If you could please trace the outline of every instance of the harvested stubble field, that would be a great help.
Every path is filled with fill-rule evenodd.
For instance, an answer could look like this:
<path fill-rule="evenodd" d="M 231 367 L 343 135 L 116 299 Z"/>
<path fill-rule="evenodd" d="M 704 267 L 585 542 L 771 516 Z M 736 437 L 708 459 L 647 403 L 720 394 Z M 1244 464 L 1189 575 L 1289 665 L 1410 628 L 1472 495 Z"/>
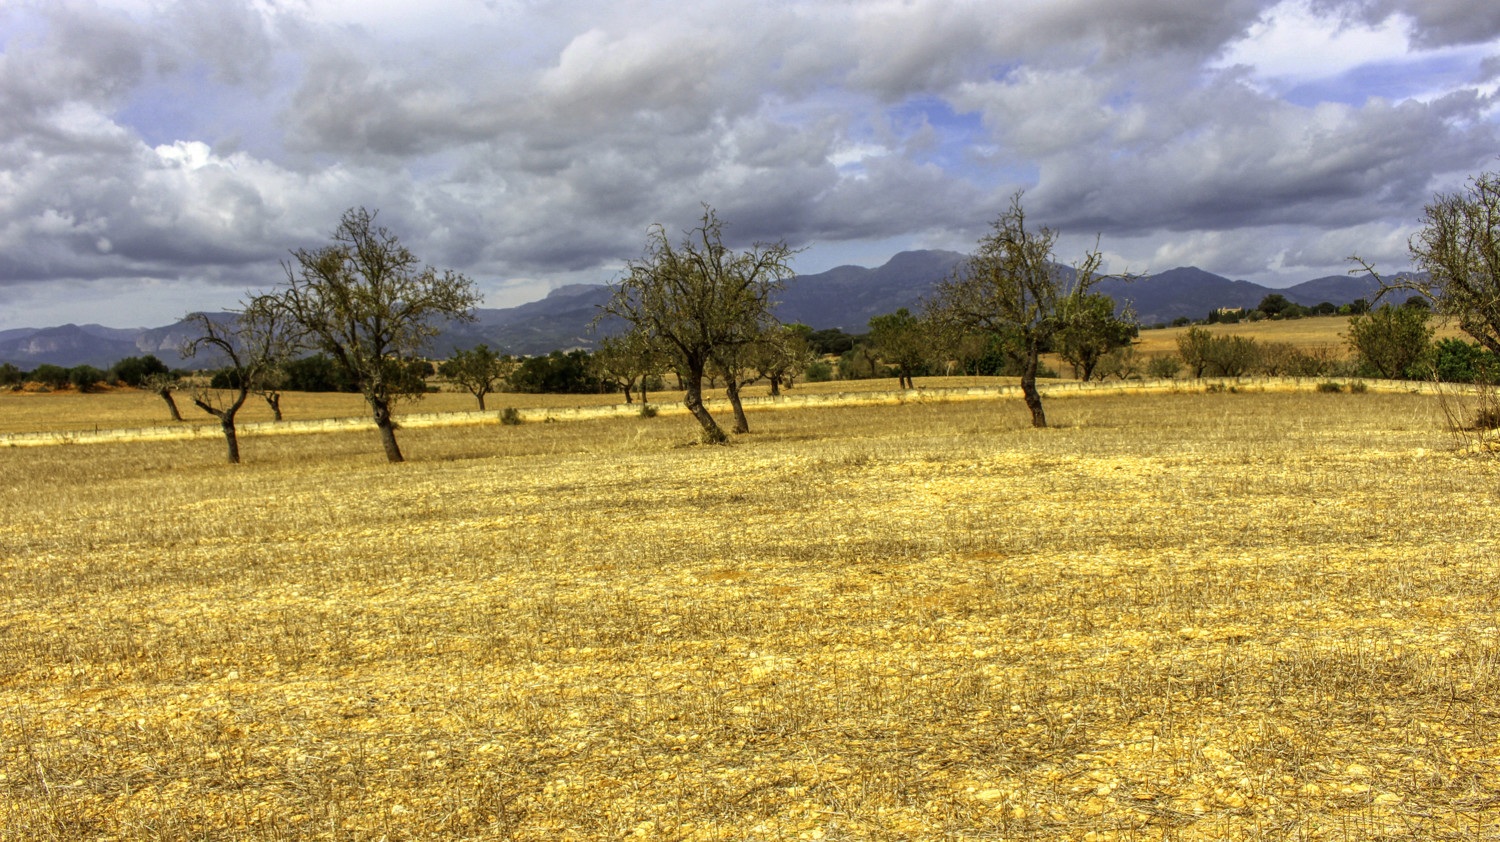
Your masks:
<path fill-rule="evenodd" d="M 1431 398 L 1405 394 L 1186 393 L 1050 400 L 1055 429 L 1031 431 L 1019 400 L 764 412 L 732 448 L 691 447 L 682 417 L 405 431 L 408 464 L 384 465 L 372 433 L 247 439 L 244 466 L 221 466 L 218 444 L 183 442 L 9 449 L 0 463 L 0 838 L 652 839 L 1492 839 L 1500 837 L 1500 464 L 1451 452 Z"/>

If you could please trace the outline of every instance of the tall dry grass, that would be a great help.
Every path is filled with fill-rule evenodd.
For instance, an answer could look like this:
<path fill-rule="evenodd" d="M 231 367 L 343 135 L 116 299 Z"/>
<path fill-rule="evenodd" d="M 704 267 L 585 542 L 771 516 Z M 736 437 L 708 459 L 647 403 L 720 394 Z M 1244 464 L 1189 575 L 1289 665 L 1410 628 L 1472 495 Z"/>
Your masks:
<path fill-rule="evenodd" d="M 683 418 L 404 431 L 409 463 L 387 466 L 363 434 L 255 439 L 238 468 L 203 441 L 0 450 L 0 838 L 655 839 L 1488 839 L 1500 834 L 1500 630 L 1496 626 L 1500 465 L 1452 453 L 1431 398 L 1368 392 L 1112 396 L 1049 401 L 1056 429 L 1032 430 L 1018 400 L 756 413 L 756 433 L 727 448 L 695 448 Z"/>

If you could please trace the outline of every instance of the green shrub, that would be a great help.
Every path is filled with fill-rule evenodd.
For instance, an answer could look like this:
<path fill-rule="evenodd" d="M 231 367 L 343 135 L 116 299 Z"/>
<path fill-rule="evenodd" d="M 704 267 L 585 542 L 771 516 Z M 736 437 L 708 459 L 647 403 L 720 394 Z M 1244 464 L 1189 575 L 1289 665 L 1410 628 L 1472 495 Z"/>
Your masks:
<path fill-rule="evenodd" d="M 1317 384 L 1317 391 L 1325 393 L 1341 393 L 1343 389 L 1342 385 L 1338 383 L 1330 381 L 1325 381 Z"/>
<path fill-rule="evenodd" d="M 107 374 L 103 371 L 90 365 L 80 365 L 68 370 L 68 382 L 72 383 L 81 392 L 91 392 L 97 384 L 105 380 Z"/>
<path fill-rule="evenodd" d="M 1146 372 L 1150 377 L 1161 379 L 1172 379 L 1176 377 L 1183 367 L 1183 362 L 1181 358 L 1174 354 L 1153 357 L 1147 364 Z"/>
<path fill-rule="evenodd" d="M 1356 381 L 1348 385 L 1351 393 L 1364 393 L 1368 391 L 1368 384 L 1362 381 Z"/>
<path fill-rule="evenodd" d="M 638 414 L 640 418 L 653 418 L 658 415 L 658 411 L 656 407 L 646 403 L 642 403 L 641 407 Z"/>
<path fill-rule="evenodd" d="M 818 360 L 810 364 L 803 373 L 807 382 L 827 382 L 833 379 L 834 371 L 833 367 L 826 361 Z"/>
<path fill-rule="evenodd" d="M 515 407 L 507 407 L 500 412 L 500 424 L 510 426 L 520 425 L 522 420 L 518 411 Z"/>

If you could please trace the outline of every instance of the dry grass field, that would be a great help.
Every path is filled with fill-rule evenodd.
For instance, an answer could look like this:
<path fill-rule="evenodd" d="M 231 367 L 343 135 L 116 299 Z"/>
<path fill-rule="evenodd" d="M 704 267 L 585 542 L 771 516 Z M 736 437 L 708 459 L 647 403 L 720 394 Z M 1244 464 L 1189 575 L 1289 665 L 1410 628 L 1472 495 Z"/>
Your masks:
<path fill-rule="evenodd" d="M 1350 353 L 1347 343 L 1349 317 L 1332 316 L 1294 319 L 1199 326 L 1213 333 L 1241 335 L 1255 339 L 1259 343 L 1286 343 L 1301 349 L 1329 348 L 1340 358 Z M 1177 337 L 1193 326 L 1186 326 L 1140 331 L 1137 348 L 1140 353 L 1150 356 L 1177 352 Z M 1469 341 L 1473 339 L 1455 325 L 1435 318 L 1430 322 L 1436 339 L 1455 337 Z"/>
<path fill-rule="evenodd" d="M 1184 393 L 1050 399 L 1051 430 L 1032 430 L 1019 400 L 752 413 L 755 431 L 729 447 L 696 447 L 683 417 L 403 431 L 408 464 L 385 465 L 372 433 L 248 438 L 243 466 L 224 466 L 218 443 L 170 442 L 0 449 L 0 839 L 1089 839 L 1500 839 L 1500 462 L 1455 454 L 1431 397 L 1384 393 Z"/>
<path fill-rule="evenodd" d="M 190 392 L 177 393 L 176 402 L 185 421 L 173 422 L 165 403 L 155 393 L 119 386 L 88 395 L 71 390 L 43 393 L 0 390 L 0 433 L 134 428 L 185 425 L 218 426 L 218 420 L 192 405 Z M 286 392 L 280 402 L 286 421 L 347 417 L 368 417 L 370 411 L 360 394 Z M 526 408 L 568 407 L 619 404 L 625 401 L 619 391 L 600 394 L 543 394 L 499 393 L 486 396 L 486 410 L 497 411 L 507 407 Z M 416 413 L 468 412 L 478 409 L 477 401 L 469 393 L 446 390 L 396 404 L 397 415 Z M 884 390 L 896 390 L 896 378 L 877 379 L 798 384 L 787 394 Z M 1019 382 L 1017 378 L 965 377 L 923 377 L 918 380 L 923 387 L 1013 385 Z M 272 412 L 261 398 L 252 395 L 236 417 L 243 423 L 272 421 Z M 652 403 L 680 403 L 684 397 L 681 390 L 650 391 Z M 747 397 L 767 395 L 770 387 L 763 383 L 745 387 L 741 393 Z M 722 388 L 709 392 L 708 398 L 723 397 Z"/>

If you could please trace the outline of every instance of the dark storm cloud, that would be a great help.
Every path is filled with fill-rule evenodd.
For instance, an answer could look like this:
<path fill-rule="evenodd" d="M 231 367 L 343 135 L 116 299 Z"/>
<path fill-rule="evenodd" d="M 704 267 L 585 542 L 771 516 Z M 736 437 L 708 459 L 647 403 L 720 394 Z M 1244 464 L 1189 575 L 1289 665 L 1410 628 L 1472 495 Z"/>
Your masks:
<path fill-rule="evenodd" d="M 273 283 L 288 248 L 324 242 L 346 207 L 368 206 L 425 260 L 474 274 L 493 286 L 599 277 L 638 253 L 653 222 L 677 232 L 696 223 L 706 202 L 719 210 L 734 244 L 783 239 L 796 246 L 852 241 L 968 245 L 1020 187 L 1038 220 L 1076 234 L 1102 232 L 1129 259 L 1243 267 L 1310 266 L 1361 239 L 1394 249 L 1430 194 L 1494 163 L 1500 6 L 1451 0 L 1308 0 L 1277 5 L 1253 0 L 1035 0 L 1031 2 L 724 2 L 667 8 L 642 0 L 609 4 L 362 3 L 340 6 L 211 2 L 93 4 L 74 1 L 9 11 L 0 79 L 0 285 L 180 277 L 227 284 Z M 1277 47 L 1275 37 L 1324 38 L 1378 31 L 1380 55 L 1309 57 L 1309 49 Z M 1441 50 L 1443 75 L 1406 60 L 1422 49 Z M 1347 86 L 1406 75 L 1400 92 Z M 1383 61 L 1384 74 L 1349 74 L 1363 61 Z M 1410 33 L 1411 44 L 1392 42 L 1391 28 Z"/>

